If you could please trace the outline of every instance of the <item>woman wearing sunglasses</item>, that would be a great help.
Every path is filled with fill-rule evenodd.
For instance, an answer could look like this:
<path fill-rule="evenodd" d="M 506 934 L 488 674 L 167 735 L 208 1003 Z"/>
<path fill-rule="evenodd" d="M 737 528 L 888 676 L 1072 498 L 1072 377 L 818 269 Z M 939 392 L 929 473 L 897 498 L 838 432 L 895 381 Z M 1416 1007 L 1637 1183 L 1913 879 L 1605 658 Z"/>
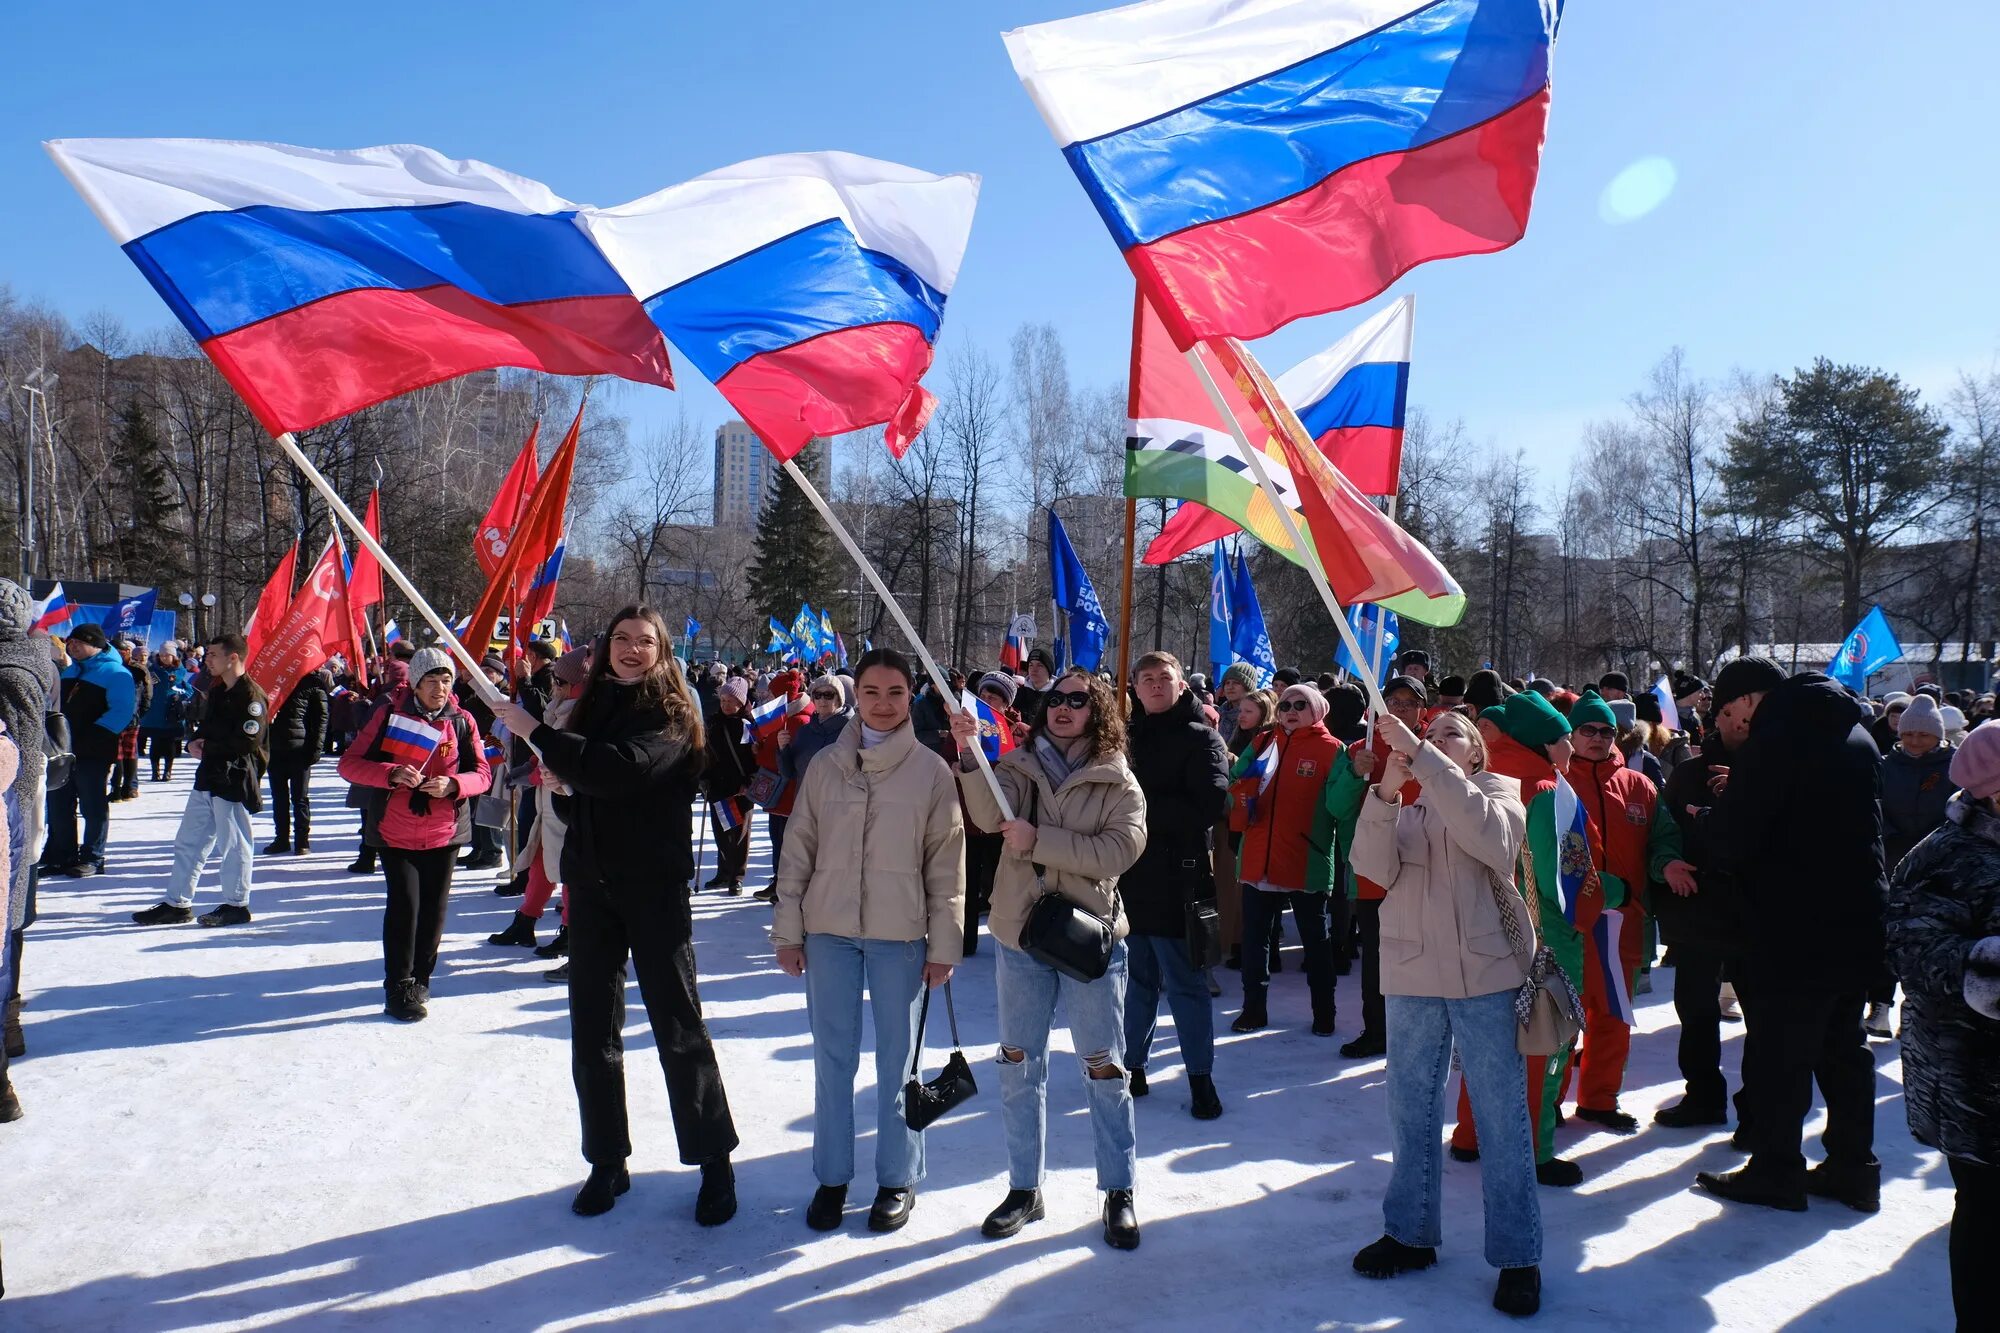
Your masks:
<path fill-rule="evenodd" d="M 1329 705 L 1316 687 L 1301 683 L 1287 687 L 1277 703 L 1276 730 L 1271 739 L 1243 753 L 1231 779 L 1253 778 L 1246 803 L 1248 814 L 1239 859 L 1239 878 L 1242 884 L 1242 937 L 1247 947 L 1264 940 L 1289 906 L 1302 939 L 1315 1035 L 1332 1036 L 1335 1030 L 1335 981 L 1325 905 L 1335 877 L 1336 823 L 1326 800 L 1328 781 L 1343 749 L 1324 724 Z M 1267 1027 L 1268 962 L 1263 948 L 1246 947 L 1243 952 L 1243 1007 L 1231 1028 L 1240 1033 Z"/>
<path fill-rule="evenodd" d="M 1085 1074 L 1107 1245 L 1135 1249 L 1140 1239 L 1133 1199 L 1136 1165 L 1135 1117 L 1120 1054 L 1123 1047 L 1127 925 L 1117 891 L 1118 878 L 1137 861 L 1146 841 L 1145 797 L 1124 756 L 1125 730 L 1111 685 L 1094 676 L 1073 670 L 1052 682 L 1027 746 L 1002 755 L 992 766 L 1016 818 L 1005 820 L 974 760 L 978 724 L 965 711 L 953 714 L 952 729 L 961 753 L 959 784 L 973 825 L 1002 833 L 1005 846 L 995 878 L 988 928 L 1000 951 L 996 966 L 1002 1105 L 1010 1168 L 1010 1192 L 981 1228 L 988 1237 L 1008 1237 L 1045 1214 L 1040 1188 L 1044 1174 L 1047 1064 L 1050 1031 L 1059 993 Z M 1056 893 L 1112 924 L 1115 941 L 1104 976 L 1088 983 L 1075 980 L 1023 952 L 1020 936 L 1036 900 L 1045 892 Z"/>

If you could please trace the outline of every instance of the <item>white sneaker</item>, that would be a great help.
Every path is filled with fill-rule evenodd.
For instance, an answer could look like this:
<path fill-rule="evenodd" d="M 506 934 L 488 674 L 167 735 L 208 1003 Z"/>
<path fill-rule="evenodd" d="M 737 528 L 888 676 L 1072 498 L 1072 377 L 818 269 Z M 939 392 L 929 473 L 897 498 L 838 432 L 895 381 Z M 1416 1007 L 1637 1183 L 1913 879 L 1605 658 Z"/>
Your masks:
<path fill-rule="evenodd" d="M 1725 982 L 1721 984 L 1719 996 L 1719 1014 L 1722 1021 L 1729 1022 L 1742 1022 L 1736 991 L 1730 983 Z"/>
<path fill-rule="evenodd" d="M 1887 1040 L 1893 1036 L 1889 1023 L 1891 1004 L 1879 1003 L 1870 1003 L 1863 1025 L 1865 1033 L 1872 1038 Z"/>

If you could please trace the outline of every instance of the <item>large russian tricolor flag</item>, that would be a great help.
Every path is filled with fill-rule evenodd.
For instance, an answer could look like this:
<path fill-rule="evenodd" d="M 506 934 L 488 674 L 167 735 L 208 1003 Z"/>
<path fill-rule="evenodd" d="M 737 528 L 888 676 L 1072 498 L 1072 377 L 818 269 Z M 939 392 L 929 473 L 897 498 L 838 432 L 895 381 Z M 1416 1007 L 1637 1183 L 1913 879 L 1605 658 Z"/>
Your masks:
<path fill-rule="evenodd" d="M 1299 364 L 1274 381 L 1284 401 L 1293 408 L 1322 453 L 1365 495 L 1394 495 L 1398 488 L 1412 346 L 1414 297 L 1406 295 L 1361 324 L 1327 350 Z"/>
<path fill-rule="evenodd" d="M 929 367 L 943 309 L 959 271 L 978 194 L 977 175 L 938 176 L 845 152 L 770 156 L 736 164 L 616 208 L 590 210 L 582 225 L 643 300 L 645 311 L 678 349 L 701 370 L 778 456 L 789 460 L 811 439 L 887 423 L 887 445 L 899 455 L 921 429 L 935 402 L 917 382 Z"/>
<path fill-rule="evenodd" d="M 1180 347 L 1205 338 L 1263 336 L 1296 319 L 1367 302 L 1420 262 L 1505 249 L 1524 235 L 1536 183 L 1550 99 L 1550 65 L 1561 0 L 1147 0 L 1143 3 L 1018 29 L 1005 35 L 1013 65 L 1140 282 L 1162 298 L 1162 313 Z"/>
<path fill-rule="evenodd" d="M 265 425 L 275 432 L 311 427 L 413 389 L 476 370 L 512 366 L 563 374 L 606 374 L 671 388 L 668 349 L 629 286 L 577 223 L 578 207 L 536 182 L 473 160 L 453 160 L 426 148 L 402 145 L 335 151 L 265 143 L 175 139 L 69 139 L 46 144 L 53 158 L 143 273 Z"/>

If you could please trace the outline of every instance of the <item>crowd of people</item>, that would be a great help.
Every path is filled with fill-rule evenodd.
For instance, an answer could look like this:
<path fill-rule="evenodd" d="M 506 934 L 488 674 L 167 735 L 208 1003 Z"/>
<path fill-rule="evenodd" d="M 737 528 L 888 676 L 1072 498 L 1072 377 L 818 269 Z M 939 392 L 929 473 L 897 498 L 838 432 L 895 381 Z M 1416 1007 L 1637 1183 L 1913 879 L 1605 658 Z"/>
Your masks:
<path fill-rule="evenodd" d="M 999 1106 L 1010 1177 L 982 1232 L 1009 1237 L 1044 1216 L 1050 1033 L 1059 1013 L 1079 1056 L 1107 1246 L 1138 1247 L 1139 1121 L 1162 1003 L 1173 1018 L 1191 1116 L 1212 1121 L 1228 1109 L 1214 1034 L 1219 998 L 1237 1033 L 1268 1028 L 1290 915 L 1314 1036 L 1333 1037 L 1341 977 L 1359 983 L 1360 1030 L 1338 1058 L 1387 1061 L 1385 1112 L 1394 1154 L 1380 1238 L 1352 1257 L 1360 1275 L 1387 1279 L 1437 1262 L 1443 1157 L 1479 1163 L 1496 1309 L 1525 1316 L 1540 1306 L 1541 1192 L 1582 1182 L 1556 1131 L 1571 1118 L 1623 1136 L 1646 1128 L 1619 1103 L 1636 1021 L 1633 999 L 1670 967 L 1683 1097 L 1653 1115 L 1651 1133 L 1734 1132 L 1744 1165 L 1692 1182 L 1726 1202 L 1802 1211 L 1814 1197 L 1870 1213 L 1880 1206 L 1872 1040 L 1901 1039 L 1910 1130 L 1945 1155 L 1958 1193 L 1949 1253 L 1961 1315 L 1993 1299 L 1981 1256 L 2000 1228 L 2000 761 L 1994 699 L 1930 687 L 1868 700 L 1821 674 L 1738 657 L 1709 680 L 1675 671 L 1668 701 L 1612 670 L 1580 690 L 1483 671 L 1435 678 L 1421 650 L 1397 658 L 1373 715 L 1360 682 L 1231 664 L 1213 685 L 1164 651 L 1138 656 L 1124 697 L 1112 677 L 1030 653 L 1019 671 L 950 672 L 942 690 L 887 648 L 847 668 L 680 663 L 661 615 L 629 606 L 580 649 L 541 642 L 485 657 L 474 682 L 443 649 L 396 643 L 363 673 L 334 661 L 273 704 L 248 674 L 239 635 L 154 654 L 81 624 L 61 641 L 37 641 L 25 592 L 0 579 L 0 782 L 8 796 L 6 1055 L 20 1055 L 20 953 L 38 876 L 104 871 L 113 803 L 136 791 L 139 757 L 165 782 L 184 748 L 196 766 L 162 899 L 136 923 L 228 927 L 251 921 L 252 823 L 268 783 L 276 834 L 264 857 L 311 851 L 311 770 L 333 755 L 363 829 L 352 872 L 383 877 L 384 1012 L 407 1023 L 426 1018 L 455 870 L 504 867 L 495 891 L 522 901 L 492 947 L 534 949 L 568 988 L 574 1081 L 589 1172 L 572 1208 L 598 1215 L 630 1188 L 622 1039 L 628 960 L 656 1038 L 682 1162 L 700 1169 L 696 1220 L 718 1226 L 734 1215 L 736 1129 L 698 997 L 691 894 L 746 895 L 752 823 L 762 814 L 774 854 L 766 901 L 777 967 L 804 985 L 814 1062 L 812 1229 L 840 1228 L 856 1166 L 852 1095 L 871 1007 L 876 1090 L 874 1231 L 903 1227 L 925 1176 L 924 1123 L 909 1094 L 932 995 L 985 940 L 996 952 Z M 1816 1083 L 1828 1110 L 1820 1161 L 1808 1167 L 1802 1137 Z M 1734 1099 L 1722 1064 L 1722 1025 L 1745 1025 Z M 208 859 L 219 859 L 221 902 L 196 916 L 195 885 Z M 692 819 L 705 801 L 715 869 L 701 885 Z M 0 1121 L 22 1114 L 0 1055 Z M 537 930 L 559 894 L 561 928 L 544 943 Z"/>

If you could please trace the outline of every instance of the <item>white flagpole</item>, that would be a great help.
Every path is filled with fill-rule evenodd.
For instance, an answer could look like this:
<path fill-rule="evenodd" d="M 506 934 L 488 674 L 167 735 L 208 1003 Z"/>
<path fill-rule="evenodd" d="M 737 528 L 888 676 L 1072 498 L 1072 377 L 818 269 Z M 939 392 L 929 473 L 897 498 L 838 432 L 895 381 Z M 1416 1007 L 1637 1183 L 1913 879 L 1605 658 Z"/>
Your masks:
<path fill-rule="evenodd" d="M 954 714 L 961 711 L 961 702 L 951 696 L 948 680 L 885 582 L 806 475 L 791 459 L 782 462 L 786 472 L 818 512 L 880 597 L 917 652 L 948 712 Z M 977 764 L 1005 818 L 1010 821 L 1016 817 L 993 772 L 982 745 L 974 744 L 971 748 Z"/>
<path fill-rule="evenodd" d="M 292 433 L 288 431 L 275 436 L 276 442 L 327 503 L 332 511 L 376 558 L 382 570 L 411 601 L 419 613 L 433 629 L 442 643 L 465 665 L 468 683 L 490 707 L 497 707 L 505 699 L 485 676 L 478 659 L 471 654 L 376 540 L 299 447 Z"/>
<path fill-rule="evenodd" d="M 1305 540 L 1289 506 L 1277 492 L 1269 474 L 1263 452 L 1251 445 L 1243 429 L 1196 349 L 1188 349 L 1184 355 L 1194 369 L 1218 414 L 1226 423 L 1240 451 L 1250 465 L 1265 496 L 1298 552 L 1357 668 L 1366 659 L 1321 566 L 1315 549 Z M 1365 671 L 1356 671 L 1375 712 L 1387 711 L 1375 674 Z"/>

